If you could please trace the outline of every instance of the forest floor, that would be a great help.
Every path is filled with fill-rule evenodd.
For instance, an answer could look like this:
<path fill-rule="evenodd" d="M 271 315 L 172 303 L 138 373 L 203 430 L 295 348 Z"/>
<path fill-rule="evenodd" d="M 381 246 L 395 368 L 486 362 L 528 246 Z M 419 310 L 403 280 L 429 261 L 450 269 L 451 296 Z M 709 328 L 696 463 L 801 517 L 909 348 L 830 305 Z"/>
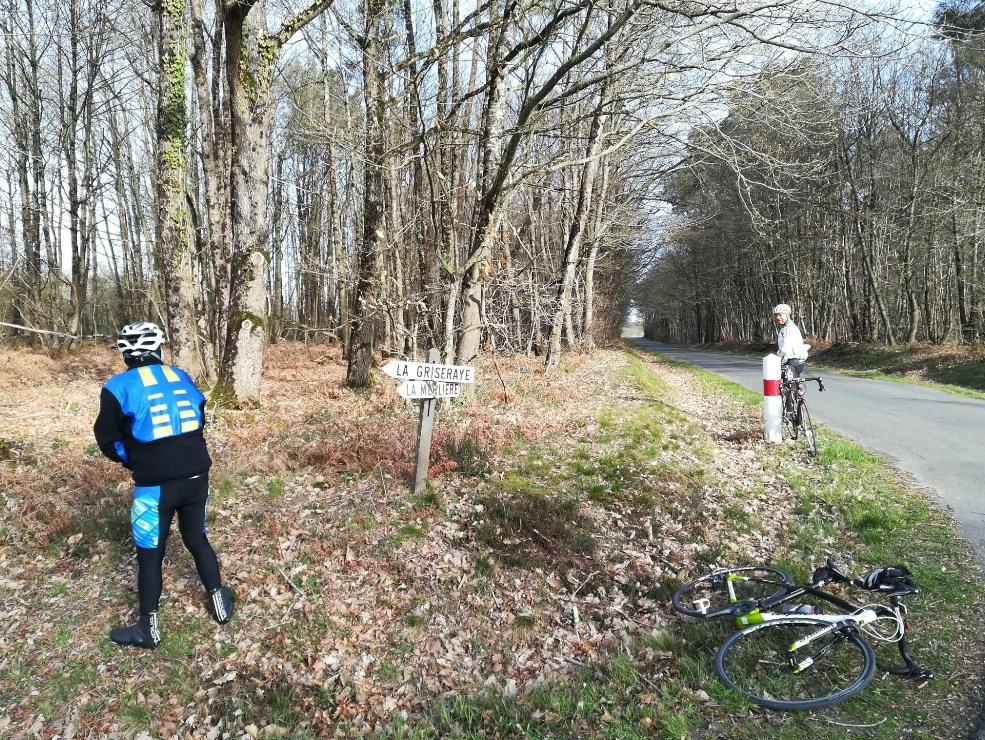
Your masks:
<path fill-rule="evenodd" d="M 548 373 L 536 359 L 490 358 L 480 361 L 475 401 L 440 410 L 427 492 L 409 493 L 418 417 L 383 374 L 369 390 L 347 390 L 338 346 L 283 343 L 266 353 L 262 401 L 253 408 L 215 413 L 207 432 L 214 461 L 208 533 L 238 600 L 234 620 L 224 627 L 209 620 L 193 564 L 174 533 L 169 546 L 161 611 L 162 645 L 154 652 L 118 648 L 105 637 L 109 628 L 133 621 L 136 600 L 127 475 L 99 455 L 90 435 L 102 382 L 122 368 L 117 354 L 101 346 L 54 358 L 19 348 L 0 352 L 0 737 L 238 738 L 267 736 L 492 737 L 954 738 L 967 736 L 980 714 L 984 616 L 973 553 L 943 514 L 883 463 L 825 429 L 819 434 L 823 453 L 814 461 L 798 446 L 767 446 L 760 439 L 759 397 L 710 376 L 617 347 L 569 357 Z M 855 575 L 887 563 L 906 562 L 925 591 L 910 602 L 915 652 L 939 677 L 916 686 L 879 674 L 858 698 L 824 711 L 781 715 L 753 706 L 730 693 L 714 676 L 711 659 L 730 626 L 693 624 L 675 617 L 669 601 L 676 586 L 716 565 L 771 561 L 803 579 L 829 555 Z"/>
<path fill-rule="evenodd" d="M 938 344 L 922 343 L 895 345 L 868 344 L 845 342 L 829 343 L 813 338 L 806 338 L 811 344 L 809 366 L 834 369 L 857 375 L 932 384 L 953 392 L 971 391 L 970 395 L 981 397 L 985 394 L 985 345 Z M 731 341 L 699 345 L 703 348 L 758 357 L 775 350 L 775 343 Z"/>

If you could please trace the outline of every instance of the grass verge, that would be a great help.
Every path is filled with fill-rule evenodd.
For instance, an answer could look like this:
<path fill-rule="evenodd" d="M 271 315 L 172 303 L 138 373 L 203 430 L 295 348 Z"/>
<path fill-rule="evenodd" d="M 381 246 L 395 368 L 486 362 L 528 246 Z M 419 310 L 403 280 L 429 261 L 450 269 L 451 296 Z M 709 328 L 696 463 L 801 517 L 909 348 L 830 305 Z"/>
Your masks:
<path fill-rule="evenodd" d="M 344 446 L 356 425 L 342 435 L 284 411 L 326 398 L 322 365 L 312 363 L 310 383 L 299 383 L 296 352 L 281 367 L 285 406 L 270 408 L 263 425 L 246 419 L 216 446 L 224 467 L 214 472 L 209 532 L 238 599 L 234 622 L 220 628 L 207 618 L 194 566 L 172 531 L 162 608 L 164 644 L 152 654 L 109 645 L 106 629 L 131 619 L 136 606 L 132 552 L 125 537 L 128 488 L 111 470 L 60 446 L 31 456 L 19 446 L 0 466 L 0 611 L 7 627 L 0 637 L 0 736 L 116 736 L 347 737 L 699 737 L 960 737 L 976 709 L 982 621 L 964 546 L 942 518 L 876 458 L 822 430 L 822 458 L 811 463 L 800 448 L 765 446 L 759 433 L 758 397 L 742 399 L 715 377 L 621 353 L 602 351 L 571 358 L 549 375 L 533 359 L 509 377 L 511 401 L 487 395 L 443 442 L 448 469 L 421 496 L 408 495 L 380 463 L 400 456 Z M 881 676 L 857 699 L 821 714 L 779 715 L 750 706 L 726 690 L 712 674 L 712 656 L 731 626 L 682 623 L 668 606 L 675 587 L 713 564 L 773 561 L 802 578 L 829 554 L 854 574 L 898 560 L 912 567 L 926 591 L 912 600 L 915 654 L 941 677 L 916 688 Z M 327 418 L 351 419 L 355 403 L 372 426 L 394 409 L 383 393 L 346 397 L 318 411 Z M 267 441 L 290 426 L 310 449 L 333 448 L 307 468 Z M 511 448 L 485 443 L 514 429 Z M 373 445 L 387 445 L 390 435 L 379 432 Z"/>
<path fill-rule="evenodd" d="M 857 445 L 829 431 L 820 430 L 820 458 L 812 462 L 783 448 L 756 444 L 753 449 L 766 497 L 786 498 L 792 514 L 785 525 L 785 545 L 763 554 L 803 580 L 830 555 L 849 573 L 861 575 L 878 566 L 905 562 L 924 591 L 910 599 L 911 649 L 919 662 L 933 669 L 938 677 L 919 686 L 879 673 L 860 695 L 835 707 L 812 712 L 779 713 L 757 707 L 728 691 L 713 673 L 712 662 L 716 648 L 731 631 L 731 624 L 690 623 L 672 618 L 564 682 L 557 682 L 521 695 L 490 691 L 440 702 L 415 722 L 399 721 L 379 733 L 383 738 L 492 737 L 692 737 L 837 739 L 855 735 L 878 738 L 963 736 L 979 709 L 982 608 L 970 546 L 956 534 L 952 523 L 919 493 L 911 490 L 891 467 Z M 654 380 L 642 363 L 633 363 L 627 376 L 644 403 L 608 407 L 599 418 L 606 439 L 618 450 L 611 462 L 623 471 L 618 488 L 610 485 L 604 498 L 592 498 L 592 488 L 583 484 L 591 469 L 601 479 L 605 467 L 595 464 L 610 453 L 598 450 L 599 438 L 567 444 L 562 458 L 554 448 L 514 451 L 513 460 L 524 460 L 509 472 L 508 495 L 544 496 L 544 489 L 565 495 L 570 507 L 599 503 L 613 510 L 647 501 L 657 522 L 663 513 L 696 503 L 696 490 L 713 488 L 721 506 L 705 508 L 691 533 L 703 532 L 707 540 L 756 537 L 766 518 L 708 472 L 717 454 L 710 440 L 674 410 L 675 391 Z M 688 380 L 711 394 L 730 398 L 731 414 L 758 428 L 758 396 L 702 371 L 688 371 Z M 654 481 L 642 471 L 670 443 L 698 452 L 686 460 L 679 459 L 674 475 L 693 485 L 653 496 Z M 895 648 L 876 644 L 877 657 L 891 663 Z M 668 575 L 663 584 L 664 599 L 683 576 Z M 712 545 L 703 557 L 721 563 L 722 551 Z M 863 601 L 866 593 L 843 594 Z M 505 487 L 492 486 L 498 496 Z"/>

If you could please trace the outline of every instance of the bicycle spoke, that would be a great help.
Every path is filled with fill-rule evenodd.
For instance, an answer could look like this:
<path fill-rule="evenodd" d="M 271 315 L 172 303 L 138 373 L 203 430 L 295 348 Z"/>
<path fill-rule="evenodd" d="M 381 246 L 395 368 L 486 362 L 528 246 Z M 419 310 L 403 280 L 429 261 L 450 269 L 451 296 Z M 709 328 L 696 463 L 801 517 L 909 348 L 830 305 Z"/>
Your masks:
<path fill-rule="evenodd" d="M 875 663 L 871 648 L 855 634 L 847 631 L 818 635 L 829 625 L 823 621 L 804 619 L 771 622 L 733 635 L 722 645 L 716 658 L 716 670 L 725 683 L 754 702 L 776 709 L 802 709 L 823 707 L 845 700 L 864 688 L 873 675 Z M 806 645 L 792 651 L 791 646 L 807 639 Z"/>
<path fill-rule="evenodd" d="M 784 392 L 781 393 L 781 405 L 780 412 L 781 416 L 780 421 L 780 430 L 782 436 L 789 436 L 789 420 L 787 394 Z"/>
<path fill-rule="evenodd" d="M 800 425 L 806 441 L 809 454 L 816 456 L 818 451 L 814 426 L 807 407 L 806 402 L 802 401 L 800 407 Z"/>
<path fill-rule="evenodd" d="M 786 585 L 792 585 L 792 578 L 782 570 L 768 566 L 742 567 L 718 571 L 690 582 L 677 591 L 673 598 L 673 604 L 678 611 L 689 616 L 701 616 L 727 608 L 730 604 L 752 600 L 764 599 L 784 591 Z"/>

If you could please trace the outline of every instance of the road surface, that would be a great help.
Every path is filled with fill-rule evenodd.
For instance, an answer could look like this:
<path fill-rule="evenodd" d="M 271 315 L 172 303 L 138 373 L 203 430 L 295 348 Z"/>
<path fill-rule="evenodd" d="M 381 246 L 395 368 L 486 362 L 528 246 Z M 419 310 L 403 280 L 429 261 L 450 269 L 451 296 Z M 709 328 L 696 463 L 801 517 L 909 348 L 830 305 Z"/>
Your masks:
<path fill-rule="evenodd" d="M 962 534 L 974 544 L 980 556 L 985 558 L 985 503 L 982 499 L 982 489 L 985 483 L 985 401 L 953 395 L 918 385 L 853 377 L 826 372 L 812 372 L 809 363 L 807 374 L 822 374 L 826 392 L 819 394 L 813 384 L 808 392 L 812 418 L 858 442 L 867 448 L 894 461 L 899 468 L 912 474 L 918 482 L 934 490 L 953 512 Z M 638 346 L 716 373 L 757 392 L 762 393 L 762 361 L 715 352 L 687 349 L 639 338 L 627 338 Z"/>

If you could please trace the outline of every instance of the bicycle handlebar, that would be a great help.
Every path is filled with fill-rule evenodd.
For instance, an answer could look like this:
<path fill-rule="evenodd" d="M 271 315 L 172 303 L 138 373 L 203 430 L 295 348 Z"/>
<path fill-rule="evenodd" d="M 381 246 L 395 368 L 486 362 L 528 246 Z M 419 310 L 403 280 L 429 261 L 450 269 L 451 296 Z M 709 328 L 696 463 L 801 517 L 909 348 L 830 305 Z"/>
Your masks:
<path fill-rule="evenodd" d="M 819 391 L 823 392 L 825 389 L 823 383 L 823 378 L 819 376 L 812 376 L 808 377 L 803 377 L 799 379 L 805 382 L 818 382 Z"/>
<path fill-rule="evenodd" d="M 873 587 L 866 584 L 866 580 L 862 578 L 853 578 L 839 570 L 833 559 L 828 558 L 825 567 L 816 569 L 812 577 L 812 583 L 817 586 L 821 586 L 827 583 L 847 583 L 864 590 L 880 592 L 892 598 L 896 598 L 919 593 L 920 589 L 909 576 L 909 570 L 893 566 L 888 566 L 884 569 L 886 573 L 884 584 Z"/>
<path fill-rule="evenodd" d="M 780 382 L 785 386 L 794 384 L 795 383 L 800 384 L 810 382 L 817 382 L 820 393 L 825 390 L 823 383 L 823 378 L 820 376 L 812 376 L 790 377 L 789 366 L 785 362 L 783 365 L 783 375 Z"/>
<path fill-rule="evenodd" d="M 823 378 L 816 376 L 811 377 L 790 378 L 782 380 L 781 383 L 784 387 L 788 388 L 797 385 L 805 384 L 809 382 L 817 382 L 818 384 L 819 391 L 824 392 L 825 388 L 823 384 Z"/>

